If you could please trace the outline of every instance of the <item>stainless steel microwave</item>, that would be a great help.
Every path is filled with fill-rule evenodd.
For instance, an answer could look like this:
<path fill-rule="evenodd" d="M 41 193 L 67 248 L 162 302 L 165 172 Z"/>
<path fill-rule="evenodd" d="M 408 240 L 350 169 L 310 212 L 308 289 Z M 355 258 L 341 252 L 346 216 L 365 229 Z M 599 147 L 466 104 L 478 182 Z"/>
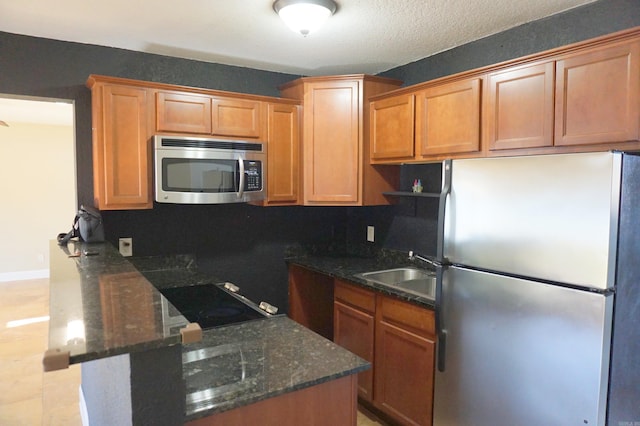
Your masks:
<path fill-rule="evenodd" d="M 191 204 L 213 204 L 245 202 L 263 200 L 266 196 L 266 143 L 177 136 L 155 135 L 154 140 L 155 174 L 155 201 L 162 203 Z"/>

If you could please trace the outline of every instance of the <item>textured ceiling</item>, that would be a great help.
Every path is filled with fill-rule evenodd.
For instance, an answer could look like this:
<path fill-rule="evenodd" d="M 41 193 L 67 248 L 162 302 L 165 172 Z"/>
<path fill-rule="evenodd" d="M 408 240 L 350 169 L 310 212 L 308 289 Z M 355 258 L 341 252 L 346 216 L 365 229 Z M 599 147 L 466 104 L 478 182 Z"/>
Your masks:
<path fill-rule="evenodd" d="M 336 0 L 339 9 L 319 31 L 303 37 L 289 30 L 271 8 L 274 0 L 57 0 L 3 0 L 0 4 L 0 31 L 61 40 L 115 47 L 144 52 L 302 75 L 322 75 L 356 73 L 375 74 L 504 30 L 594 1 L 590 0 Z"/>

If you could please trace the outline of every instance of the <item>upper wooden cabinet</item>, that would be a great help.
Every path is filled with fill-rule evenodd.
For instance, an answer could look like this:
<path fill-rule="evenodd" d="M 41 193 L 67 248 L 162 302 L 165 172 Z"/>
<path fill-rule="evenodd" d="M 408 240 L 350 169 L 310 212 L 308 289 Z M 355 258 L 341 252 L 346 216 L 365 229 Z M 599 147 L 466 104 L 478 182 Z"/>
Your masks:
<path fill-rule="evenodd" d="M 299 200 L 299 169 L 300 157 L 299 152 L 300 146 L 299 105 L 283 103 L 269 103 L 268 112 L 267 162 L 267 183 L 268 187 L 266 204 L 273 205 L 297 204 Z"/>
<path fill-rule="evenodd" d="M 489 150 L 553 146 L 554 94 L 554 62 L 547 62 L 488 74 L 484 123 Z"/>
<path fill-rule="evenodd" d="M 156 95 L 156 127 L 159 132 L 171 132 L 205 134 L 210 134 L 212 129 L 211 122 L 211 97 L 201 95 L 167 92 L 158 92 Z"/>
<path fill-rule="evenodd" d="M 156 127 L 159 132 L 166 132 L 189 133 L 261 140 L 265 140 L 266 116 L 265 107 L 261 101 L 229 97 L 213 96 L 162 91 L 157 93 L 156 118 Z"/>
<path fill-rule="evenodd" d="M 372 102 L 370 107 L 371 121 L 371 159 L 375 161 L 384 160 L 394 160 L 413 159 L 415 151 L 414 127 L 415 119 L 415 95 L 411 93 L 395 96 Z"/>
<path fill-rule="evenodd" d="M 585 52 L 560 58 L 556 63 L 557 85 L 556 83 L 555 145 L 576 145 L 638 140 L 640 125 L 640 41 L 635 41 L 606 46 L 589 50 Z"/>
<path fill-rule="evenodd" d="M 640 150 L 640 28 L 636 28 L 503 63 L 469 71 L 408 87 L 371 99 L 371 164 L 391 164 L 486 156 L 544 154 L 568 152 L 600 151 L 613 149 Z M 414 154 L 410 153 L 412 128 L 414 132 Z M 410 105 L 414 98 L 415 116 L 410 115 Z"/>
<path fill-rule="evenodd" d="M 419 157 L 424 158 L 436 155 L 475 152 L 480 151 L 480 109 L 481 79 L 473 78 L 432 86 L 416 94 L 416 145 Z"/>
<path fill-rule="evenodd" d="M 153 125 L 149 113 L 153 104 L 153 96 L 150 90 L 139 87 L 113 83 L 91 76 L 87 83 L 92 91 L 93 150 L 94 204 L 99 210 L 130 209 L 147 209 L 153 206 L 151 137 L 153 134 Z"/>
<path fill-rule="evenodd" d="M 305 205 L 372 205 L 390 203 L 381 193 L 393 189 L 397 183 L 398 171 L 394 169 L 376 169 L 368 164 L 369 152 L 369 107 L 368 98 L 373 95 L 385 92 L 398 87 L 401 83 L 396 80 L 360 75 L 302 78 L 280 87 L 283 97 L 303 100 L 303 201 Z"/>

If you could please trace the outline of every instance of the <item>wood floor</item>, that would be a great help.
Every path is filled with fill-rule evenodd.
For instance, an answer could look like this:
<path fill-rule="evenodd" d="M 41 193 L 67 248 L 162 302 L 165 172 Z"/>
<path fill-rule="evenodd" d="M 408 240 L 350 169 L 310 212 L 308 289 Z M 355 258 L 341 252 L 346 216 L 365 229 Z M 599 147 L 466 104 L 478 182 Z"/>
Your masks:
<path fill-rule="evenodd" d="M 79 365 L 72 365 L 69 369 L 44 373 L 42 367 L 42 356 L 47 347 L 49 303 L 48 279 L 9 282 L 0 282 L 0 425 L 5 426 L 78 426 L 82 424 L 79 412 L 79 400 L 80 370 Z M 358 411 L 358 426 L 379 426 L 384 425 L 367 412 Z M 19 320 L 33 320 L 34 322 L 23 324 L 11 323 Z"/>

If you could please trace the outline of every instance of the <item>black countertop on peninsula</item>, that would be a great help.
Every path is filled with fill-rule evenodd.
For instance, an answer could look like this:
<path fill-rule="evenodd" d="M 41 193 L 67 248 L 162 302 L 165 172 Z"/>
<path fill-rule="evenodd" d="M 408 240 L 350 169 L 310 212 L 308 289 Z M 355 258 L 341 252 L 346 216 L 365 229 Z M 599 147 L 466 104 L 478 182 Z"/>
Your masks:
<path fill-rule="evenodd" d="M 429 298 L 420 296 L 394 288 L 367 281 L 356 276 L 360 273 L 409 266 L 413 266 L 425 269 L 431 269 L 421 261 L 409 260 L 408 255 L 398 252 L 384 251 L 373 257 L 360 257 L 346 254 L 342 255 L 333 254 L 329 256 L 320 254 L 306 254 L 287 256 L 286 263 L 296 265 L 336 278 L 348 281 L 352 283 L 384 294 L 393 296 L 405 301 L 424 307 L 432 309 L 435 307 L 435 301 Z"/>
<path fill-rule="evenodd" d="M 59 246 L 52 240 L 50 247 L 51 268 L 49 349 L 69 353 L 69 364 L 98 360 L 121 354 L 154 350 L 181 344 L 181 335 L 165 325 L 163 306 L 169 303 L 156 288 L 203 284 L 222 281 L 215 277 L 208 277 L 188 268 L 153 269 L 136 262 L 138 267 L 147 271 L 141 272 L 109 243 L 83 243 L 71 241 L 67 246 Z M 211 329 L 204 330 L 202 341 L 182 346 L 183 363 L 175 367 L 182 370 L 186 404 L 185 421 L 193 420 L 357 373 L 370 368 L 369 363 L 284 316 L 280 315 Z"/>

